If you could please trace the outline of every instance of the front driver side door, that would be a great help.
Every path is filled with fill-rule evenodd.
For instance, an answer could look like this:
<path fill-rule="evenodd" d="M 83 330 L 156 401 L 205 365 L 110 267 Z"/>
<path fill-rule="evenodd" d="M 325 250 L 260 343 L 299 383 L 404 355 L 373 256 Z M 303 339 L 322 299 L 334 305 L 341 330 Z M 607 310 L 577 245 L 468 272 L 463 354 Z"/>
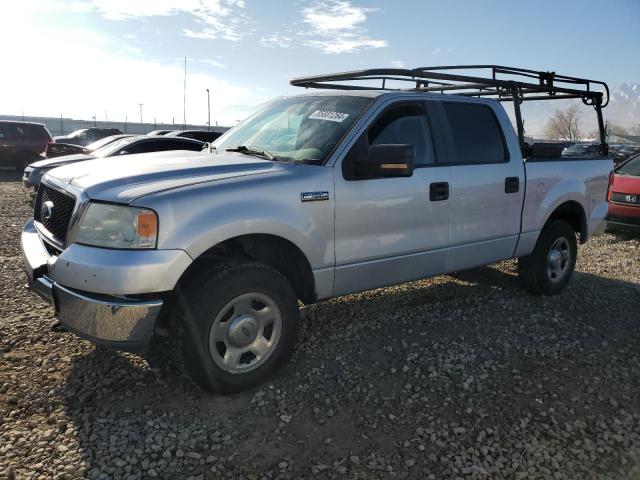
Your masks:
<path fill-rule="evenodd" d="M 432 130 L 424 102 L 399 102 L 385 108 L 355 143 L 351 150 L 334 169 L 335 189 L 335 253 L 336 261 L 334 295 L 340 295 L 421 278 L 443 272 L 445 267 L 449 230 L 450 203 L 447 194 L 435 200 L 430 193 L 430 186 L 434 184 L 442 186 L 450 183 L 450 167 L 437 165 Z M 415 152 L 414 171 L 412 177 L 392 178 L 352 178 L 350 165 L 355 155 L 368 151 L 368 147 L 377 144 L 412 144 Z"/>

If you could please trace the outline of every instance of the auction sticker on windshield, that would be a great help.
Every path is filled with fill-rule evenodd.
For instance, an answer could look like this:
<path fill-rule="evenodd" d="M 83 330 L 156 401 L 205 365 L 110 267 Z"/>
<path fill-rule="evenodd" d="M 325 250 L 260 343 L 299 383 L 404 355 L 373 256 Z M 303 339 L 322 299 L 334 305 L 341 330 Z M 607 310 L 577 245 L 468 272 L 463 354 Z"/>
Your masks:
<path fill-rule="evenodd" d="M 311 114 L 308 118 L 310 119 L 314 119 L 330 121 L 341 123 L 349 116 L 349 114 L 332 111 L 327 111 L 317 110 Z"/>

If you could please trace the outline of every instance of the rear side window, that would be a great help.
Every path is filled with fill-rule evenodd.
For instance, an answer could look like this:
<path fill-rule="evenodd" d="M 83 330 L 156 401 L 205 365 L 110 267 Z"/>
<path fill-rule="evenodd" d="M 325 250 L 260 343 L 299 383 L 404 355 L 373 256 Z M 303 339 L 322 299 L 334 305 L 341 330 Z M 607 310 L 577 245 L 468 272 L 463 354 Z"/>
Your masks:
<path fill-rule="evenodd" d="M 195 142 L 175 141 L 171 141 L 169 142 L 165 142 L 169 145 L 164 150 L 184 150 L 199 151 L 203 149 L 204 144 L 199 144 Z"/>
<path fill-rule="evenodd" d="M 619 167 L 616 171 L 616 173 L 640 177 L 640 155 L 634 157 L 626 163 Z"/>
<path fill-rule="evenodd" d="M 45 141 L 49 139 L 48 135 L 43 127 L 36 125 L 24 125 L 23 128 L 25 133 L 28 140 L 39 141 Z"/>
<path fill-rule="evenodd" d="M 465 103 L 443 102 L 443 106 L 453 138 L 454 153 L 452 163 L 477 164 L 500 163 L 508 159 L 503 136 L 496 117 L 490 107 L 483 105 Z"/>
<path fill-rule="evenodd" d="M 415 154 L 414 164 L 417 166 L 430 164 L 434 163 L 433 147 L 429 127 L 424 109 L 421 104 L 407 104 L 394 107 L 385 112 L 373 125 L 368 132 L 369 146 L 384 144 L 409 144 L 414 146 Z"/>
<path fill-rule="evenodd" d="M 161 142 L 147 141 L 145 142 L 141 142 L 135 145 L 129 147 L 124 149 L 130 154 L 145 153 L 153 152 L 163 150 Z"/>

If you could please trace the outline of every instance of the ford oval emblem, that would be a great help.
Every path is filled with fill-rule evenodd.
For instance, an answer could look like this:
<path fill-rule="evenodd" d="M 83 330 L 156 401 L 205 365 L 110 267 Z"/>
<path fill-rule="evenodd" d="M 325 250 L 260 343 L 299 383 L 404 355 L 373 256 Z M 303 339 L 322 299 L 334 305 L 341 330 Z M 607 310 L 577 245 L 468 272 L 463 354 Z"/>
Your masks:
<path fill-rule="evenodd" d="M 51 201 L 47 201 L 43 203 L 42 212 L 42 216 L 44 220 L 48 220 L 52 217 L 54 210 L 54 203 Z"/>

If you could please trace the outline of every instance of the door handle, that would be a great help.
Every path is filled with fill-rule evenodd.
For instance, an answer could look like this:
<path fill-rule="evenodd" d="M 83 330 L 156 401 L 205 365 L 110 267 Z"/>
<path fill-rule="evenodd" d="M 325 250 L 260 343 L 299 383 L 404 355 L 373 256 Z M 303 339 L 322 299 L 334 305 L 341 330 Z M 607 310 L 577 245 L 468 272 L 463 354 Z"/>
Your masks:
<path fill-rule="evenodd" d="M 449 199 L 449 182 L 435 182 L 430 184 L 429 191 L 429 197 L 430 201 L 441 201 Z"/>
<path fill-rule="evenodd" d="M 505 178 L 505 193 L 515 193 L 519 191 L 519 177 L 509 177 Z"/>

